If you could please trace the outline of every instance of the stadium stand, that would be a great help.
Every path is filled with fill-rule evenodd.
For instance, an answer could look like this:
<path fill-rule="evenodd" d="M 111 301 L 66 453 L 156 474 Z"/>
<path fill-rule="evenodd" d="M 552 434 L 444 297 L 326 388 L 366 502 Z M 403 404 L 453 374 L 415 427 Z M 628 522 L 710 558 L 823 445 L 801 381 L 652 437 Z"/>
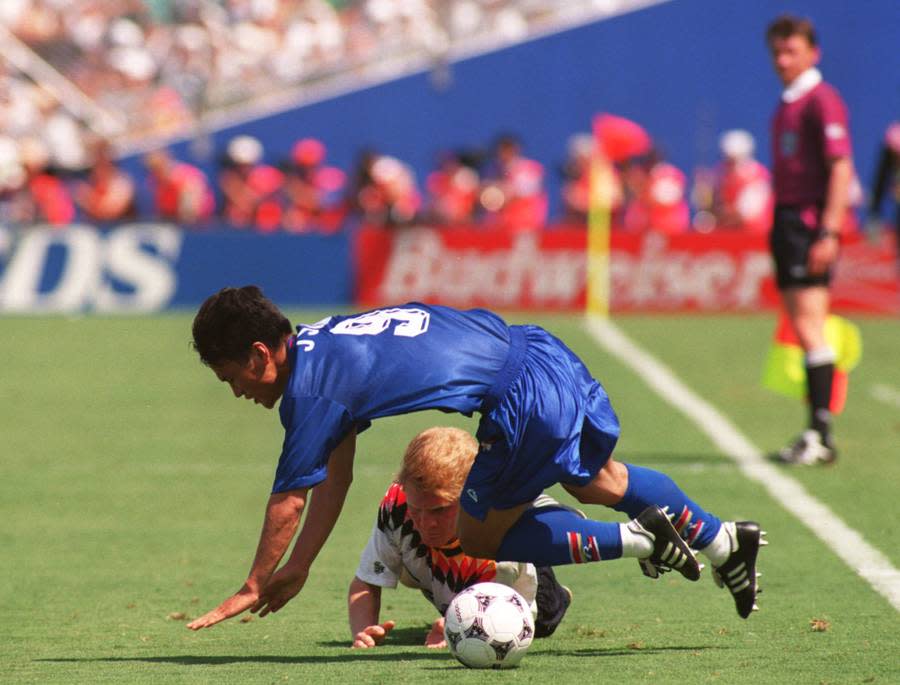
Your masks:
<path fill-rule="evenodd" d="M 0 6 L 0 25 L 4 42 L 16 47 L 15 69 L 4 67 L 17 92 L 28 94 L 19 116 L 31 125 L 46 105 L 45 79 L 66 90 L 66 101 L 88 99 L 83 112 L 91 128 L 106 135 L 130 138 L 184 132 L 210 111 L 248 102 L 281 88 L 321 82 L 340 75 L 358 75 L 366 69 L 390 70 L 393 63 L 422 59 L 440 62 L 453 47 L 516 41 L 586 11 L 597 11 L 592 2 L 513 0 L 327 0 L 249 2 L 245 0 L 125 0 L 113 3 L 93 0 L 7 0 Z M 622 0 L 608 4 L 616 7 L 639 3 Z"/>

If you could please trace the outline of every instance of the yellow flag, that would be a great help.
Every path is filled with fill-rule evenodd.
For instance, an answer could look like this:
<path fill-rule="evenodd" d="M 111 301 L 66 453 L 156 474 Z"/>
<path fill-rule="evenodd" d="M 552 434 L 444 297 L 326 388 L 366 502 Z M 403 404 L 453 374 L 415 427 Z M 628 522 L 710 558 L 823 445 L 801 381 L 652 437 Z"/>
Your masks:
<path fill-rule="evenodd" d="M 765 388 L 782 395 L 801 399 L 805 398 L 807 393 L 804 353 L 786 316 L 782 313 L 765 361 L 762 383 Z M 862 345 L 860 332 L 856 325 L 840 316 L 831 315 L 826 319 L 825 332 L 826 340 L 835 353 L 835 370 L 832 387 L 831 410 L 834 414 L 841 413 L 845 404 L 848 385 L 848 374 L 861 361 Z"/>

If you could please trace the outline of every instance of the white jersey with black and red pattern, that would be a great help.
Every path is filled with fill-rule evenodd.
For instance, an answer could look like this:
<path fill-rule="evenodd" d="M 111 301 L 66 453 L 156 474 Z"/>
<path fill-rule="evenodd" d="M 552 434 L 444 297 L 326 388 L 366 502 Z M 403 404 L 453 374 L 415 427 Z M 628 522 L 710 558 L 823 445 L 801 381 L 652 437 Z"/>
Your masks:
<path fill-rule="evenodd" d="M 364 582 L 381 587 L 396 587 L 399 583 L 419 589 L 442 615 L 453 597 L 468 586 L 485 581 L 499 582 L 514 587 L 530 604 L 536 614 L 537 573 L 533 564 L 514 562 L 499 562 L 471 557 L 465 554 L 456 538 L 443 547 L 431 547 L 424 544 L 409 515 L 404 491 L 400 484 L 394 483 L 389 488 L 380 505 L 377 519 L 368 542 L 362 553 L 356 576 Z"/>

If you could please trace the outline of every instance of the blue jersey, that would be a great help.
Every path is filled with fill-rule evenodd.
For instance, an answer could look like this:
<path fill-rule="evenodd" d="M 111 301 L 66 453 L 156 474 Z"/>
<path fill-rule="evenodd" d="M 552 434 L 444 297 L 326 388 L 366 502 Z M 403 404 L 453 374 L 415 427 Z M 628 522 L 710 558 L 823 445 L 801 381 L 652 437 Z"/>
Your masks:
<path fill-rule="evenodd" d="M 280 415 L 286 434 L 273 489 L 277 492 L 314 485 L 325 478 L 328 455 L 353 427 L 363 431 L 372 419 L 434 408 L 470 415 L 481 408 L 505 366 L 510 352 L 510 329 L 499 316 L 484 310 L 461 311 L 445 307 L 413 303 L 350 316 L 335 316 L 311 325 L 300 326 L 288 345 L 291 374 L 280 405 Z"/>
<path fill-rule="evenodd" d="M 553 483 L 587 484 L 609 458 L 619 436 L 619 424 L 605 391 L 571 349 L 546 331 L 536 326 L 507 326 L 498 316 L 483 310 L 460 311 L 449 308 L 414 303 L 350 316 L 328 318 L 314 325 L 301 326 L 289 345 L 290 377 L 279 408 L 286 435 L 273 489 L 274 493 L 315 485 L 326 478 L 328 456 L 351 429 L 364 430 L 374 418 L 430 409 L 482 415 L 476 436 L 481 446 L 465 483 L 460 503 L 468 513 L 483 520 L 490 508 L 506 509 L 532 500 Z"/>

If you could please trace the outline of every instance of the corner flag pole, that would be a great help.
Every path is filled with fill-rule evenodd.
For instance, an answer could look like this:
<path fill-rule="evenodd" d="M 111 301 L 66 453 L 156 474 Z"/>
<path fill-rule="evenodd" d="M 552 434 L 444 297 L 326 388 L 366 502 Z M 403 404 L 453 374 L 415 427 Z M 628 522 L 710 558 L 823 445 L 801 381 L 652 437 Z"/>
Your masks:
<path fill-rule="evenodd" d="M 587 234 L 587 283 L 586 312 L 588 317 L 605 319 L 609 318 L 610 290 L 610 232 L 613 183 L 613 172 L 610 161 L 596 149 L 591 161 L 590 176 L 590 193 Z"/>

